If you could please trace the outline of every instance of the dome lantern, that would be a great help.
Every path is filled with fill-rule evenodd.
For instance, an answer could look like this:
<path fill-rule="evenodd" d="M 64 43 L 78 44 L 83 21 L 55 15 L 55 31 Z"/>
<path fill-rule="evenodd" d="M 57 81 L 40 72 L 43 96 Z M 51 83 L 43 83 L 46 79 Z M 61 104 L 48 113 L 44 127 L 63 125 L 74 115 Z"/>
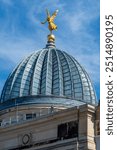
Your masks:
<path fill-rule="evenodd" d="M 46 46 L 46 48 L 55 48 L 56 47 L 55 44 L 55 36 L 53 34 L 49 34 L 48 36 L 48 40 Z"/>

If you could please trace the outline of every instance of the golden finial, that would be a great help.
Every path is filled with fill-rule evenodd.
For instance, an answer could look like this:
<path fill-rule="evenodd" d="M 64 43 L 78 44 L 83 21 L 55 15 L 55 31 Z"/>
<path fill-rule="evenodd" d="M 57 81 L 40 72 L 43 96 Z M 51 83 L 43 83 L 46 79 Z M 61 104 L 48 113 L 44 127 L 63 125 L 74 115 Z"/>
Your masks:
<path fill-rule="evenodd" d="M 53 30 L 57 30 L 57 26 L 54 22 L 54 20 L 58 12 L 58 10 L 55 11 L 52 15 L 51 17 L 50 14 L 48 10 L 49 9 L 46 9 L 47 17 L 45 21 L 40 23 L 45 24 L 47 21 L 48 23 L 48 28 L 50 31 L 50 33 L 51 35 Z"/>
<path fill-rule="evenodd" d="M 54 22 L 54 20 L 58 12 L 58 10 L 55 11 L 52 15 L 51 17 L 50 14 L 48 10 L 49 9 L 46 9 L 47 17 L 45 21 L 40 23 L 45 24 L 47 21 L 48 23 L 48 29 L 50 30 L 50 34 L 48 36 L 48 40 L 46 46 L 47 47 L 55 47 L 55 37 L 52 33 L 53 30 L 57 30 L 57 26 Z"/>

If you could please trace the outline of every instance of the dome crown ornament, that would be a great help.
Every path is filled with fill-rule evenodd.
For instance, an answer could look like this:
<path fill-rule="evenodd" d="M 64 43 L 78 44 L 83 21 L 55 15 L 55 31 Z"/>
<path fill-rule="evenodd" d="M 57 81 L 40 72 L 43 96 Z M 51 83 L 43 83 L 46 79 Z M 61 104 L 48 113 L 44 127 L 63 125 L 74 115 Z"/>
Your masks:
<path fill-rule="evenodd" d="M 57 30 L 57 26 L 54 22 L 55 17 L 57 16 L 58 10 L 58 8 L 52 15 L 51 17 L 50 14 L 48 10 L 49 9 L 46 9 L 47 17 L 45 21 L 40 23 L 45 24 L 47 21 L 48 23 L 48 29 L 50 30 L 50 34 L 48 36 L 48 41 L 46 47 L 55 47 L 55 37 L 52 33 L 53 30 Z"/>
<path fill-rule="evenodd" d="M 52 15 L 51 17 L 50 14 L 48 10 L 49 9 L 46 9 L 47 15 L 47 17 L 45 21 L 40 23 L 45 24 L 47 21 L 48 23 L 48 28 L 50 31 L 50 33 L 51 35 L 53 30 L 57 30 L 57 26 L 54 22 L 54 20 L 58 12 L 58 10 L 55 11 Z"/>

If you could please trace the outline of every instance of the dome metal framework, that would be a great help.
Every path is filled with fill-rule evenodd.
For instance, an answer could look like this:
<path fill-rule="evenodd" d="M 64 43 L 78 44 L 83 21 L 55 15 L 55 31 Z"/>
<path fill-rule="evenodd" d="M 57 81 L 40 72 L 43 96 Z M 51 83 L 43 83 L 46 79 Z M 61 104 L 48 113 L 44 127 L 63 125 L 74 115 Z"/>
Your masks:
<path fill-rule="evenodd" d="M 95 105 L 96 103 L 96 97 L 94 89 L 90 79 L 87 73 L 84 68 L 80 65 L 77 60 L 65 52 L 55 48 L 45 48 L 40 51 L 35 52 L 28 57 L 23 60 L 14 70 L 9 76 L 4 86 L 1 96 L 1 103 L 3 103 L 7 101 L 12 99 L 17 98 L 42 95 L 43 96 L 50 96 L 64 97 L 69 98 L 74 100 L 92 104 Z"/>

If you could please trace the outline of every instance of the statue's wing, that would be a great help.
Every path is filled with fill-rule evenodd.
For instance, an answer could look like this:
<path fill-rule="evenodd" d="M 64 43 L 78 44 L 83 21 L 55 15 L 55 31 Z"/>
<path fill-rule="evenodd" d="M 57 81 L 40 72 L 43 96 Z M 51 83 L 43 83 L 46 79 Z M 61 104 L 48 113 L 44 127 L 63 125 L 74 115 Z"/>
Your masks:
<path fill-rule="evenodd" d="M 50 21 L 54 21 L 54 20 L 58 12 L 58 10 L 56 10 L 52 15 L 50 19 L 52 20 Z"/>
<path fill-rule="evenodd" d="M 46 9 L 47 16 L 48 17 L 46 18 L 50 17 L 50 15 L 48 9 Z M 41 24 L 45 24 L 47 21 L 47 19 L 43 22 L 41 22 Z"/>
<path fill-rule="evenodd" d="M 47 17 L 50 17 L 50 13 L 49 13 L 48 9 L 46 9 Z"/>

